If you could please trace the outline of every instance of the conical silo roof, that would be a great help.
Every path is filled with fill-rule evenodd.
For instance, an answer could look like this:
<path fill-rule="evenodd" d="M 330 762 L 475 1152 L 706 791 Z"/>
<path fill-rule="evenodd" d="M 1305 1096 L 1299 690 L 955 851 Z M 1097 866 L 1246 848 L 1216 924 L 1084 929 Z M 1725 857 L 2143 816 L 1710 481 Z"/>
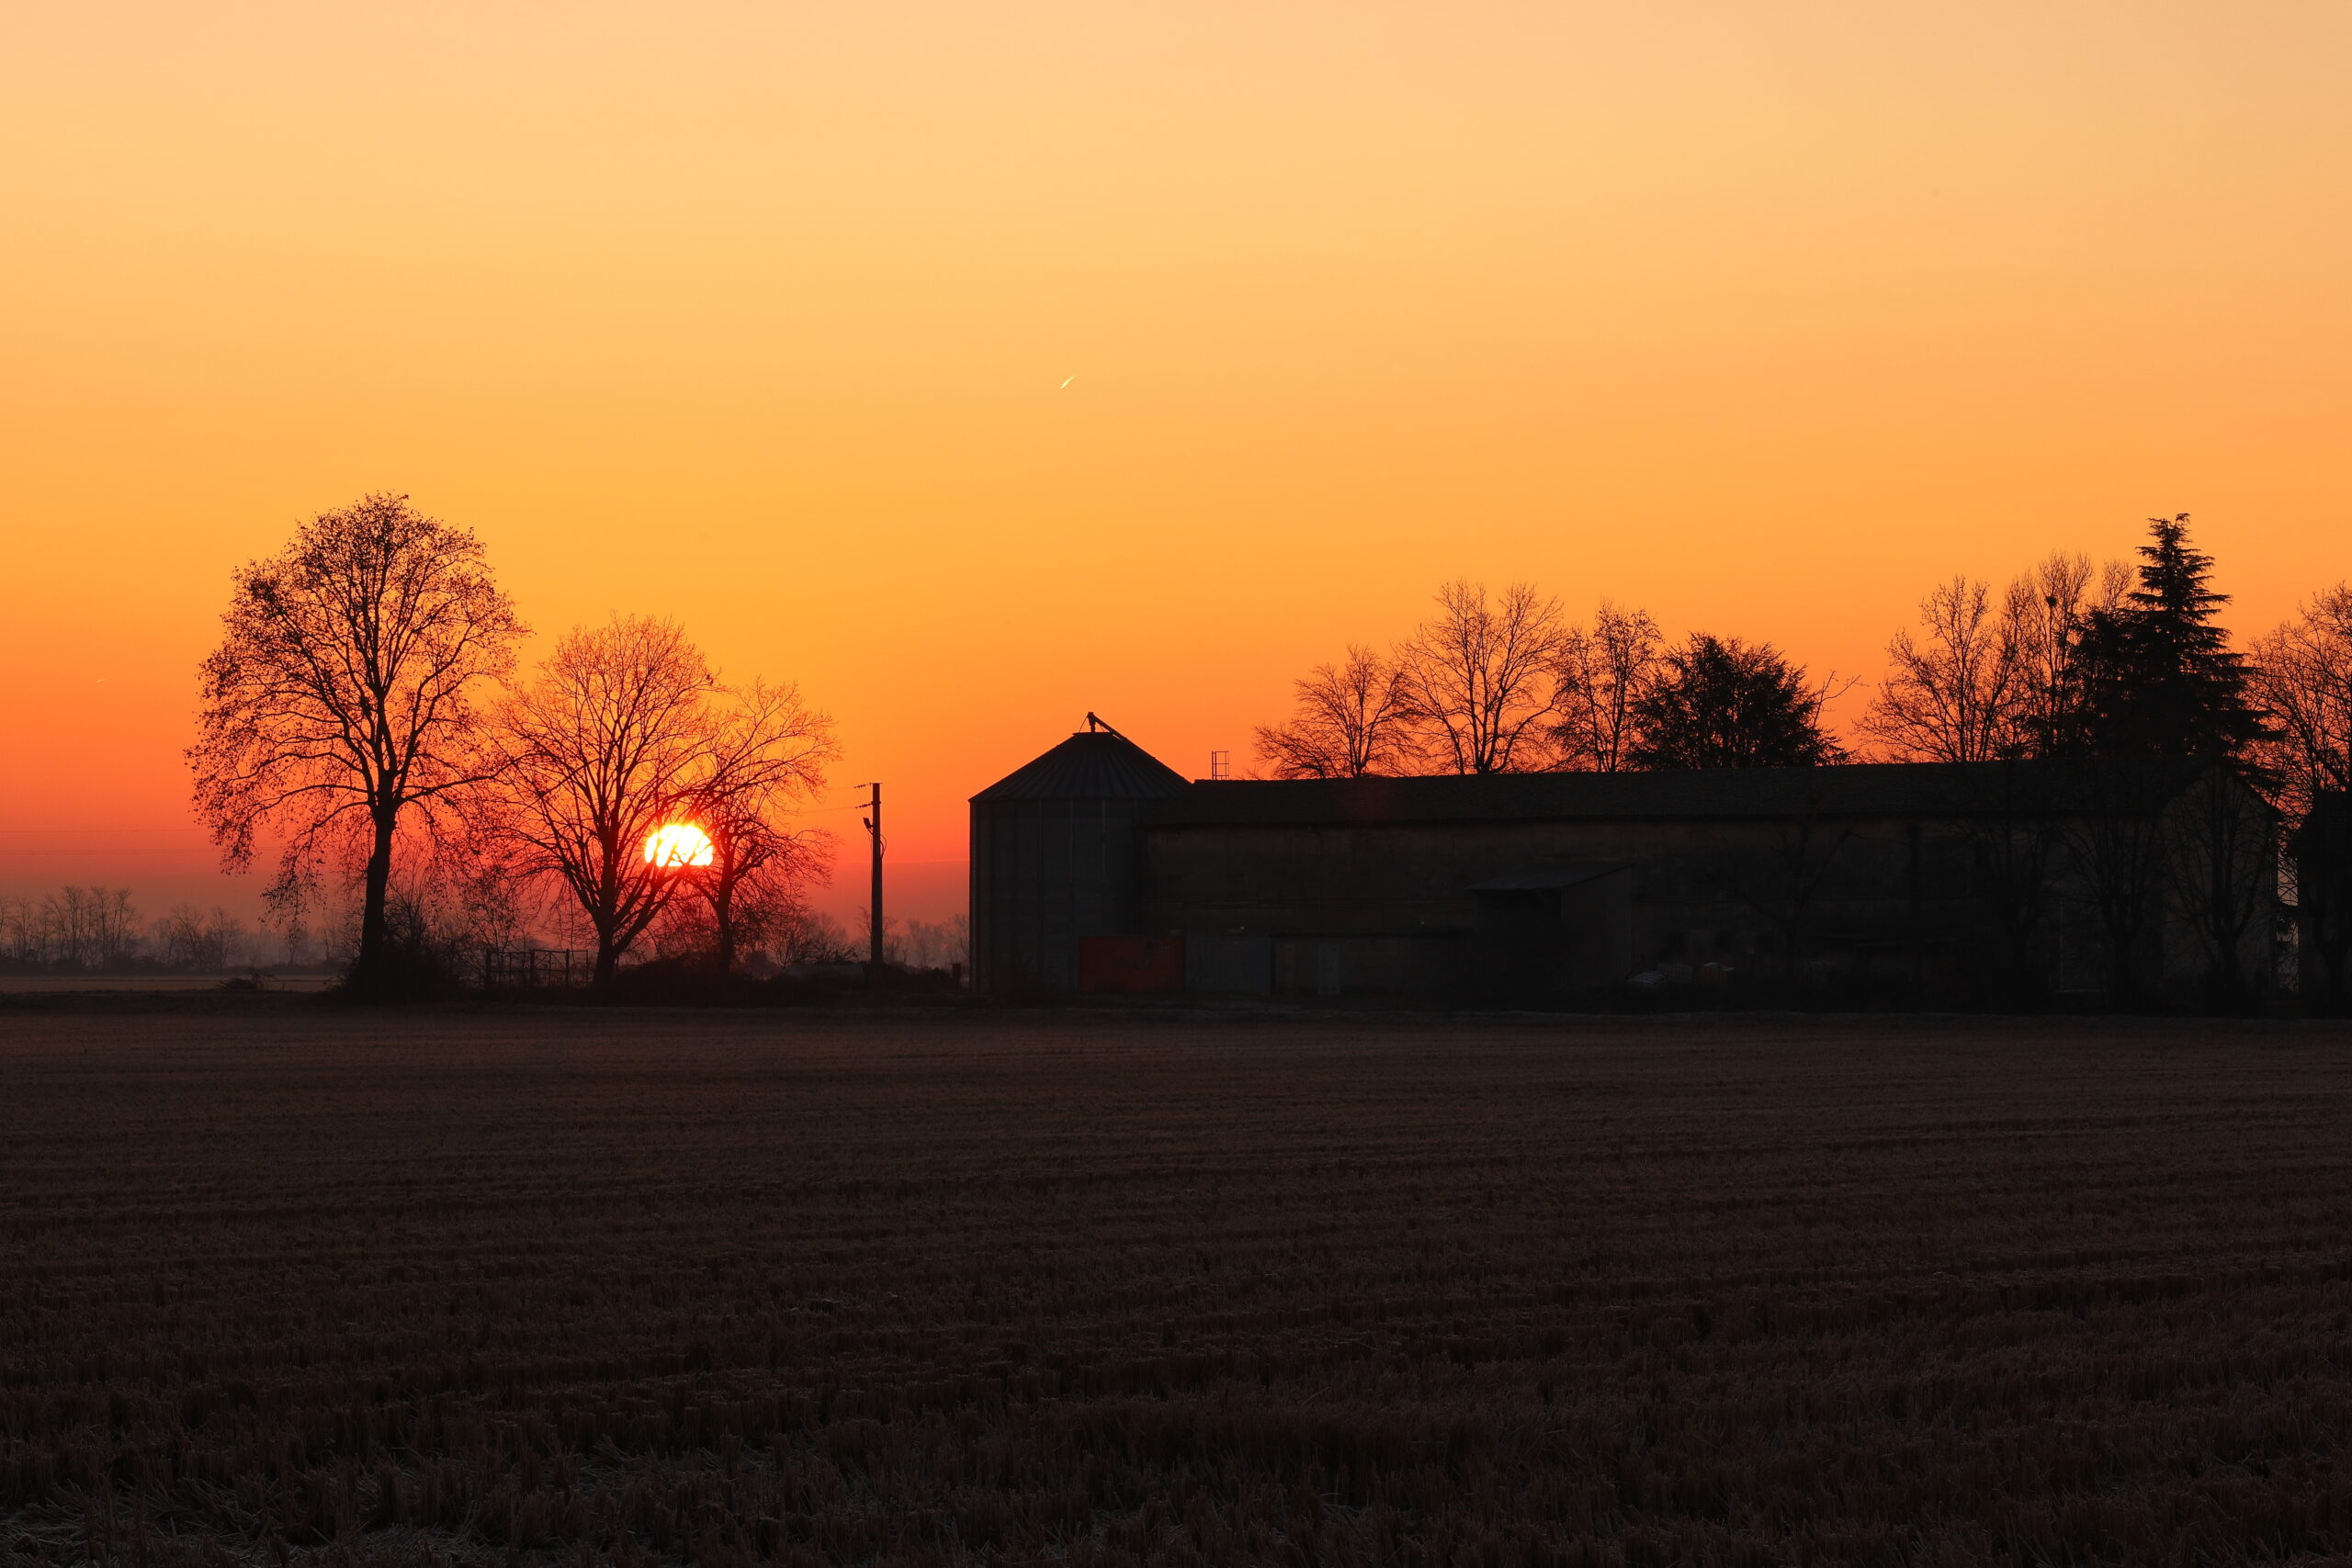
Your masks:
<path fill-rule="evenodd" d="M 1167 798 L 1187 787 L 1188 781 L 1117 732 L 1106 728 L 1079 732 L 970 798 L 975 802 L 1022 799 L 1043 800 L 1139 800 Z"/>

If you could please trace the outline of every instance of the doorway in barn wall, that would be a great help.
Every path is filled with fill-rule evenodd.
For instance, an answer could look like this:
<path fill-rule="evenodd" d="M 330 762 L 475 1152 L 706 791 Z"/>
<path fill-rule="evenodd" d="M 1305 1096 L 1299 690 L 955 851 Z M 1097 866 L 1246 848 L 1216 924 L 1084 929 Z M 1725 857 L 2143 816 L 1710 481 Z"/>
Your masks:
<path fill-rule="evenodd" d="M 1474 939 L 1473 982 L 1478 1005 L 1513 1009 L 1554 1007 L 1605 992 L 1622 983 L 1632 970 L 1634 881 L 1629 865 L 1620 862 L 1584 862 L 1492 878 L 1471 888 L 1477 912 Z"/>
<path fill-rule="evenodd" d="M 1564 945 L 1559 889 L 1518 888 L 1482 890 L 1477 895 L 1476 978 L 1479 1001 L 1482 1006 L 1516 1009 L 1535 1008 L 1555 1004 L 1561 998 Z"/>

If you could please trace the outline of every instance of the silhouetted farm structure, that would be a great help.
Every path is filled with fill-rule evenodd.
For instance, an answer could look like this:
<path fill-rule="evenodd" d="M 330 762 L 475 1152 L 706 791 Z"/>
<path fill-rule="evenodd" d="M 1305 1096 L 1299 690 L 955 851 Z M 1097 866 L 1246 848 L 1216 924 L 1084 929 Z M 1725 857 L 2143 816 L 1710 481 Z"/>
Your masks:
<path fill-rule="evenodd" d="M 1423 1005 L 1531 1008 L 1623 1005 L 1651 999 L 1951 1006 L 2018 1005 L 2075 997 L 2115 1004 L 2244 1006 L 2271 994 L 2281 958 L 2276 822 L 2270 807 L 2224 762 L 2078 760 L 1190 783 L 1125 738 L 1102 727 L 1076 734 L 972 799 L 972 908 L 978 983 L 997 994 L 1125 991 L 1378 999 Z"/>

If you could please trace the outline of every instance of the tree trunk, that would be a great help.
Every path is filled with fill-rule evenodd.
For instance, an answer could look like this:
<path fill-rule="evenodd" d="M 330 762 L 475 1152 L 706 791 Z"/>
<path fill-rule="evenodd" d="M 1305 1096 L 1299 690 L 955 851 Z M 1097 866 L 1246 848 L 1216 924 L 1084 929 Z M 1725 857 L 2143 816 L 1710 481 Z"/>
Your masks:
<path fill-rule="evenodd" d="M 360 935 L 350 982 L 356 990 L 372 991 L 383 988 L 390 981 L 390 937 L 388 917 L 389 881 L 391 865 L 394 820 L 389 814 L 379 814 L 375 818 L 372 844 L 364 873 Z"/>
<path fill-rule="evenodd" d="M 2139 998 L 2138 972 L 2135 951 L 2137 929 L 2109 919 L 2104 928 L 2109 948 L 2108 958 L 2107 994 L 2111 1005 L 2127 1008 L 2135 1005 Z"/>
<path fill-rule="evenodd" d="M 2210 857 L 2205 914 L 2209 929 L 2208 940 L 2213 950 L 2213 964 L 2208 980 L 2209 1004 L 2217 1010 L 2233 1013 L 2243 1010 L 2247 994 L 2240 955 L 2245 929 L 2234 919 L 2237 903 L 2236 889 L 2230 884 L 2231 858 L 2223 847 Z"/>
<path fill-rule="evenodd" d="M 718 975 L 722 978 L 731 974 L 736 956 L 736 932 L 731 915 L 731 890 L 721 890 L 712 900 L 716 937 L 715 961 Z"/>
<path fill-rule="evenodd" d="M 2352 986 L 2347 986 L 2347 957 L 2352 957 L 2352 944 L 2340 931 L 2324 945 L 2314 943 L 2320 960 L 2322 1009 L 2328 1017 L 2345 1012 L 2348 990 L 2352 990 Z"/>
<path fill-rule="evenodd" d="M 1910 1004 L 1915 1010 L 1923 1007 L 1928 985 L 1924 919 L 1922 877 L 1923 828 L 1918 821 L 1907 823 L 1906 837 L 1907 861 L 1907 892 L 1910 947 Z"/>

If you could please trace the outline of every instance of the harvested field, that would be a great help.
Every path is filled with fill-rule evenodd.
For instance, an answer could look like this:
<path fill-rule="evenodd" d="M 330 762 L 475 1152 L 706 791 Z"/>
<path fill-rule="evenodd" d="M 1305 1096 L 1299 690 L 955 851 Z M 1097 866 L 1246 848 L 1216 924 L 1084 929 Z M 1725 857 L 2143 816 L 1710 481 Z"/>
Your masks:
<path fill-rule="evenodd" d="M 1290 1024 L 537 1011 L 362 1016 L 290 1005 L 243 1014 L 0 1014 L 0 1562 L 347 1562 L 2222 1563 L 2317 1560 L 2352 1548 L 2352 1039 L 2322 1028 L 2189 1023 L 1575 1021 L 1488 1026 L 1328 1020 Z"/>

